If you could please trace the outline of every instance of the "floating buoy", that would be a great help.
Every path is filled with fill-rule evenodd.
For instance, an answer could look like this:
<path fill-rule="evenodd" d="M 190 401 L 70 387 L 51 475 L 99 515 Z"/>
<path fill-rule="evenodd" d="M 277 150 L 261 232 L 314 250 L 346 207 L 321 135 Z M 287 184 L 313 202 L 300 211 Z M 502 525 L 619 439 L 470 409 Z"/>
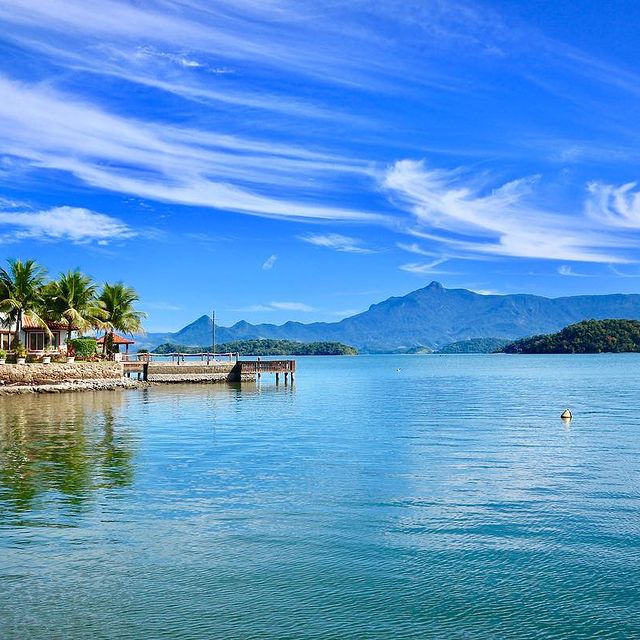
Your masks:
<path fill-rule="evenodd" d="M 573 416 L 572 417 L 572 413 L 569 409 L 565 409 L 561 415 L 561 418 L 564 420 L 571 420 Z"/>

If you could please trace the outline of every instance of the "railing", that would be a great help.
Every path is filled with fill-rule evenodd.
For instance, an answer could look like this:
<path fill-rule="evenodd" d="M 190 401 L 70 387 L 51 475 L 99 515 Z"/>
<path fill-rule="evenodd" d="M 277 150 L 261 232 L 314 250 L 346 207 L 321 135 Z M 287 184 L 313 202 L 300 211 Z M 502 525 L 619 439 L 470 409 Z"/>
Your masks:
<path fill-rule="evenodd" d="M 197 359 L 208 364 L 212 361 L 221 359 L 229 361 L 238 361 L 239 354 L 234 352 L 224 353 L 181 353 L 176 352 L 160 354 L 150 353 L 120 354 L 120 360 L 124 362 L 152 362 L 160 359 L 171 358 L 172 363 L 177 364 L 184 363 L 186 359 Z"/>
<path fill-rule="evenodd" d="M 239 361 L 239 364 L 243 373 L 293 373 L 296 369 L 296 360 L 249 360 L 247 361 Z"/>

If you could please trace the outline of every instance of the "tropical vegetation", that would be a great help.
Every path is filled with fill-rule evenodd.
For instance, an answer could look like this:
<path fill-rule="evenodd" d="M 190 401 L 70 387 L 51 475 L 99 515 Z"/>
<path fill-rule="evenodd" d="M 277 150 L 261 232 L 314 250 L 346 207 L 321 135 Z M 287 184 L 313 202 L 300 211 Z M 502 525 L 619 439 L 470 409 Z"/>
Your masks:
<path fill-rule="evenodd" d="M 96 354 L 96 350 L 97 342 L 96 338 L 87 336 L 68 340 L 67 344 L 71 352 L 81 359 L 89 358 Z"/>
<path fill-rule="evenodd" d="M 99 285 L 78 269 L 72 270 L 59 274 L 58 278 L 49 279 L 45 268 L 32 259 L 24 260 L 9 259 L 5 268 L 0 268 L 0 311 L 4 325 L 15 329 L 14 351 L 25 349 L 18 339 L 26 318 L 41 328 L 51 337 L 50 324 L 64 325 L 68 332 L 78 331 L 80 335 L 90 330 L 105 332 L 111 339 L 105 341 L 105 351 L 115 332 L 129 334 L 142 332 L 142 321 L 146 314 L 136 309 L 139 297 L 135 290 L 121 283 Z M 95 354 L 95 338 L 81 343 L 76 340 L 67 340 L 68 354 L 78 350 L 75 345 L 82 345 L 80 350 L 84 353 L 92 343 Z"/>
<path fill-rule="evenodd" d="M 256 339 L 240 340 L 216 345 L 216 353 L 238 353 L 243 356 L 291 356 L 314 355 L 357 355 L 357 351 L 354 347 L 336 342 L 319 342 L 305 343 L 287 340 Z M 181 345 L 173 343 L 164 343 L 155 348 L 152 352 L 157 354 L 178 353 L 204 353 L 212 351 L 212 346 L 202 346 L 198 347 Z"/>
<path fill-rule="evenodd" d="M 620 319 L 606 319 L 604 320 L 588 320 L 570 325 L 556 333 L 536 336 L 519 340 L 511 343 L 500 349 L 505 353 L 532 354 L 564 354 L 571 353 L 640 352 L 640 321 Z"/>
<path fill-rule="evenodd" d="M 62 320 L 67 326 L 68 336 L 75 329 L 81 332 L 94 328 L 101 328 L 107 315 L 97 295 L 98 287 L 89 277 L 77 269 L 61 274 L 59 278 L 46 285 L 44 297 L 47 308 L 44 315 L 50 319 Z M 69 350 L 72 342 L 67 341 Z"/>
<path fill-rule="evenodd" d="M 4 312 L 7 325 L 12 325 L 16 327 L 16 335 L 19 335 L 24 323 L 27 318 L 40 325 L 47 331 L 44 317 L 45 311 L 44 295 L 46 286 L 46 270 L 31 259 L 24 261 L 9 259 L 6 268 L 0 268 L 0 311 Z"/>
<path fill-rule="evenodd" d="M 136 310 L 134 305 L 139 301 L 139 297 L 134 289 L 120 282 L 113 284 L 105 284 L 98 299 L 104 314 L 102 326 L 107 330 L 106 339 L 103 343 L 103 352 L 111 352 L 114 332 L 118 331 L 126 334 L 143 333 L 142 321 L 147 315 L 143 312 Z"/>

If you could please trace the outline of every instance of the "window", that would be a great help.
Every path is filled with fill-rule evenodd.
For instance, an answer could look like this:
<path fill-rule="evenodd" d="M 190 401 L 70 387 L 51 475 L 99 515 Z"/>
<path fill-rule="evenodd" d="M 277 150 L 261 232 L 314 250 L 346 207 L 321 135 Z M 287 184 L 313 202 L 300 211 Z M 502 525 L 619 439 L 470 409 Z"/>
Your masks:
<path fill-rule="evenodd" d="M 0 348 L 6 351 L 10 350 L 10 346 L 13 338 L 13 334 L 7 333 L 0 333 Z"/>
<path fill-rule="evenodd" d="M 44 350 L 45 336 L 44 332 L 29 332 L 28 349 L 30 351 L 40 351 Z"/>
<path fill-rule="evenodd" d="M 60 333 L 58 332 L 53 332 L 52 336 L 50 340 L 50 346 L 56 349 L 58 349 L 60 345 Z"/>

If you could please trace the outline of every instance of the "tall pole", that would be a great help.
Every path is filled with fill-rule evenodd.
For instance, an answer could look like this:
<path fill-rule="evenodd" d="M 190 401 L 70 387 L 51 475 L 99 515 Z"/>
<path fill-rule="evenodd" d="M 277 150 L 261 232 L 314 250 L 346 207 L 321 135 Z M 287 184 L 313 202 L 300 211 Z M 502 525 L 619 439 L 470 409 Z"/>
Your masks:
<path fill-rule="evenodd" d="M 215 314 L 215 310 L 212 310 L 212 348 L 214 359 L 215 361 L 216 343 L 216 333 Z"/>

